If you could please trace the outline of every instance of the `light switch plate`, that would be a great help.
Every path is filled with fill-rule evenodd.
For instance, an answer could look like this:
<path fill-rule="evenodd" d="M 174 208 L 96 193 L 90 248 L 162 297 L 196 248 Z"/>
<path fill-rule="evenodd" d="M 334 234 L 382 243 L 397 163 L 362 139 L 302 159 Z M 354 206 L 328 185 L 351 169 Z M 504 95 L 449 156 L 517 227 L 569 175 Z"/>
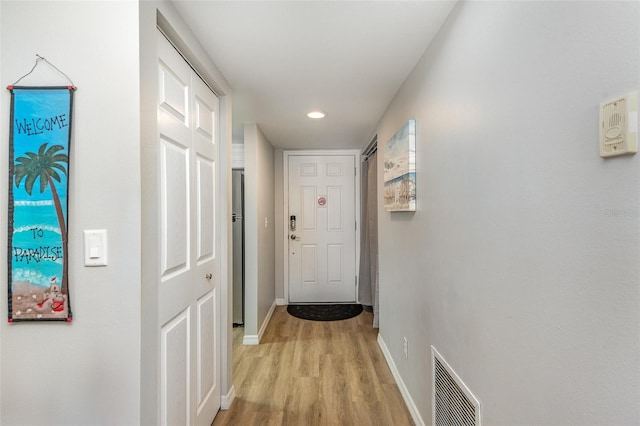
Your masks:
<path fill-rule="evenodd" d="M 107 266 L 107 230 L 84 230 L 84 254 L 85 266 Z"/>

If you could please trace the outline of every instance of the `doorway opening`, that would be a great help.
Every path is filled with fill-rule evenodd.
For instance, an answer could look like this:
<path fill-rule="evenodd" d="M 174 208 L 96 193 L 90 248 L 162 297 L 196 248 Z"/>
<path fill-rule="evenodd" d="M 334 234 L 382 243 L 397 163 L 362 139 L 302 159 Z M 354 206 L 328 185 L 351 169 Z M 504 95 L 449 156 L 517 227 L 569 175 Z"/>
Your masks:
<path fill-rule="evenodd" d="M 358 298 L 361 304 L 373 312 L 373 327 L 378 328 L 378 299 L 379 293 L 378 278 L 379 274 L 378 267 L 378 240 L 377 221 L 378 216 L 377 157 L 377 136 L 363 152 L 361 189 L 362 195 L 361 201 L 362 209 L 360 242 L 361 246 L 359 269 L 359 278 L 360 282 Z"/>
<path fill-rule="evenodd" d="M 232 174 L 232 227 L 233 273 L 233 326 L 236 327 L 244 326 L 245 318 L 245 255 L 244 245 L 245 239 L 244 204 L 244 169 L 233 169 Z"/>

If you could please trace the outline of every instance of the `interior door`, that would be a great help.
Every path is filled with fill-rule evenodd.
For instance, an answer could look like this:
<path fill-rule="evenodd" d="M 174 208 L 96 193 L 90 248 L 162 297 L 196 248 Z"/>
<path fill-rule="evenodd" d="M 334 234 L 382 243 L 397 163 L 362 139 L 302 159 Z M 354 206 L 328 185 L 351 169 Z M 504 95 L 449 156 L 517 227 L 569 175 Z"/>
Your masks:
<path fill-rule="evenodd" d="M 159 75 L 158 112 L 158 137 L 160 165 L 160 218 L 161 264 L 158 309 L 160 329 L 160 424 L 165 425 L 210 425 L 220 406 L 220 343 L 218 271 L 215 209 L 218 99 L 167 40 L 158 31 Z"/>
<path fill-rule="evenodd" d="M 325 155 L 321 156 L 291 155 L 288 162 L 289 190 L 288 200 L 289 232 L 289 303 L 356 302 L 356 281 L 355 260 L 356 244 L 355 193 L 355 157 L 351 155 Z"/>

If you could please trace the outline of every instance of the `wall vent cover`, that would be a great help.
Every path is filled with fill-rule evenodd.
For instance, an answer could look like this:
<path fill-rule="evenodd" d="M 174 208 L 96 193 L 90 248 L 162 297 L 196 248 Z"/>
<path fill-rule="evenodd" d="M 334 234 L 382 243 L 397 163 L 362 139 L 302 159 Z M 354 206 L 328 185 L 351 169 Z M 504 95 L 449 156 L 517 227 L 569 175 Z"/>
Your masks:
<path fill-rule="evenodd" d="M 432 424 L 436 426 L 480 426 L 480 405 L 478 401 L 433 346 L 432 345 L 433 385 L 433 420 Z"/>

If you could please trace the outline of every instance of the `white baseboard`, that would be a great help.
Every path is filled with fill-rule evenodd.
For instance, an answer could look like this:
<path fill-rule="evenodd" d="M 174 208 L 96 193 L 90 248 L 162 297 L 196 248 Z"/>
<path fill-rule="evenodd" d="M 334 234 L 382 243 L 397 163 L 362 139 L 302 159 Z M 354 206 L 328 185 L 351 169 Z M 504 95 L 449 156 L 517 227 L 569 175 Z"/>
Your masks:
<path fill-rule="evenodd" d="M 262 338 L 270 321 L 276 306 L 276 302 L 274 299 L 274 301 L 264 320 L 262 325 L 260 328 L 258 335 L 258 340 L 259 342 Z"/>
<path fill-rule="evenodd" d="M 258 335 L 244 335 L 243 340 L 243 345 L 258 345 L 259 343 L 259 339 Z"/>
<path fill-rule="evenodd" d="M 274 301 L 269 311 L 266 316 L 265 320 L 263 322 L 257 335 L 244 335 L 243 340 L 243 345 L 258 345 L 269 323 L 275 309 L 276 305 L 276 301 Z"/>
<path fill-rule="evenodd" d="M 227 394 L 221 396 L 221 409 L 223 410 L 227 410 L 231 407 L 232 403 L 235 398 L 235 388 L 232 384 L 231 388 Z"/>
<path fill-rule="evenodd" d="M 285 299 L 276 299 L 276 305 L 279 306 L 284 306 L 288 305 L 288 301 Z"/>
<path fill-rule="evenodd" d="M 377 342 L 382 351 L 386 361 L 390 369 L 407 407 L 416 426 L 426 426 L 404 382 L 386 345 L 380 333 L 378 335 Z"/>

